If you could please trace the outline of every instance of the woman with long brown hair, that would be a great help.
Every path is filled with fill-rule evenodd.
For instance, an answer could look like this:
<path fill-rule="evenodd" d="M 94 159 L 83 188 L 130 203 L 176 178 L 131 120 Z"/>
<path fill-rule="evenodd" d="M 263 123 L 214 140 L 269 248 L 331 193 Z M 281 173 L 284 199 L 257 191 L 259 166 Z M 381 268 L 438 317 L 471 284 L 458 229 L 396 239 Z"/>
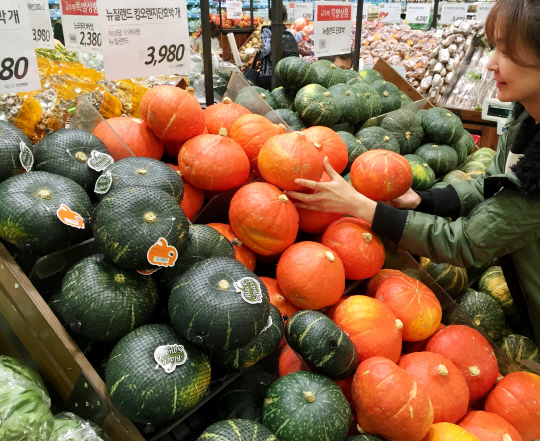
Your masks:
<path fill-rule="evenodd" d="M 326 170 L 333 180 L 327 184 L 297 179 L 298 184 L 318 190 L 316 194 L 288 193 L 299 202 L 299 207 L 321 211 L 344 213 L 371 222 L 373 231 L 391 240 L 410 253 L 427 257 L 438 263 L 444 262 L 463 267 L 482 266 L 494 258 L 498 258 L 523 324 L 533 329 L 537 341 L 540 345 L 540 123 L 540 22 L 540 0 L 499 0 L 492 10 L 486 22 L 486 34 L 496 47 L 488 66 L 497 81 L 498 97 L 501 101 L 516 103 L 499 142 L 497 154 L 484 177 L 452 184 L 447 187 L 420 192 L 409 191 L 401 197 L 389 204 L 377 203 L 358 193 L 325 162 Z M 448 222 L 444 217 L 451 217 L 454 221 Z"/>

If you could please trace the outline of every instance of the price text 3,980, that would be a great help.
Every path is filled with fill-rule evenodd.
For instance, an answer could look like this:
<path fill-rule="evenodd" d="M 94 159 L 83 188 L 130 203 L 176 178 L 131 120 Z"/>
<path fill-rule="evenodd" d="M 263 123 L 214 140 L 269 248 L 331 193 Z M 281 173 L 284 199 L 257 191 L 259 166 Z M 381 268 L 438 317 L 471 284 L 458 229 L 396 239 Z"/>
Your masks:
<path fill-rule="evenodd" d="M 156 65 L 156 63 L 161 63 L 165 60 L 169 62 L 177 61 L 181 61 L 183 59 L 185 51 L 185 47 L 183 44 L 177 45 L 172 44 L 171 46 L 164 45 L 159 48 L 158 54 L 161 58 L 157 60 L 155 55 L 156 49 L 153 45 L 147 48 L 148 52 L 147 56 L 149 59 L 144 63 L 147 65 Z"/>

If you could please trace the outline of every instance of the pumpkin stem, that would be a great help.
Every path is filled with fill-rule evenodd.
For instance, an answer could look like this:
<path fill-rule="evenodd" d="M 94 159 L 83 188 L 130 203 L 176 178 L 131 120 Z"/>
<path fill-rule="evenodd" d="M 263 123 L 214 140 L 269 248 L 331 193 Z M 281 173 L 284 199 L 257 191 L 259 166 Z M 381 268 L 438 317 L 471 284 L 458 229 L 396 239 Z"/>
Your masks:
<path fill-rule="evenodd" d="M 316 148 L 320 148 L 322 146 L 319 142 L 315 142 L 314 144 Z"/>
<path fill-rule="evenodd" d="M 447 113 L 446 115 L 447 117 L 451 117 L 453 115 L 451 113 Z"/>
<path fill-rule="evenodd" d="M 278 126 L 285 130 L 287 130 L 287 128 L 284 124 L 280 123 L 279 122 Z"/>
<path fill-rule="evenodd" d="M 119 273 L 115 275 L 114 280 L 118 283 L 125 283 L 126 280 L 124 275 Z"/>
<path fill-rule="evenodd" d="M 224 279 L 218 283 L 218 288 L 223 291 L 225 291 L 229 289 L 230 287 L 230 285 L 228 281 Z"/>
<path fill-rule="evenodd" d="M 473 321 L 478 327 L 479 325 L 480 327 L 482 319 L 486 316 L 479 316 L 477 317 L 476 317 Z"/>
<path fill-rule="evenodd" d="M 357 141 L 356 139 L 357 143 L 359 143 L 361 146 L 362 144 L 361 140 L 357 139 Z"/>
<path fill-rule="evenodd" d="M 503 434 L 502 440 L 505 441 L 513 441 L 510 435 L 508 434 Z"/>
<path fill-rule="evenodd" d="M 231 243 L 234 246 L 242 246 L 243 244 L 240 239 L 236 238 L 235 237 Z"/>
<path fill-rule="evenodd" d="M 289 201 L 289 200 L 285 194 L 283 194 L 278 197 L 278 199 L 283 203 L 285 203 Z"/>
<path fill-rule="evenodd" d="M 409 140 L 410 140 L 411 134 L 410 130 L 409 132 L 408 130 L 405 134 L 406 139 Z"/>
<path fill-rule="evenodd" d="M 330 66 L 331 69 L 335 69 L 338 67 L 336 65 L 332 64 Z"/>
<path fill-rule="evenodd" d="M 83 163 L 87 162 L 88 158 L 86 154 L 83 152 L 80 151 L 75 154 L 75 158 L 78 162 Z"/>
<path fill-rule="evenodd" d="M 370 98 L 370 93 L 368 92 L 366 93 L 365 94 L 366 98 Z"/>
<path fill-rule="evenodd" d="M 368 433 L 364 431 L 358 423 L 357 425 L 357 429 L 360 434 L 365 434 Z"/>
<path fill-rule="evenodd" d="M 266 94 L 262 93 L 260 93 L 260 95 L 264 100 L 266 98 Z"/>
<path fill-rule="evenodd" d="M 218 132 L 220 136 L 222 136 L 227 137 L 228 135 L 227 129 L 225 127 L 221 127 Z"/>
<path fill-rule="evenodd" d="M 335 260 L 335 258 L 332 252 L 328 251 L 325 251 L 325 254 L 327 258 L 330 262 L 334 262 Z"/>
<path fill-rule="evenodd" d="M 350 96 L 350 91 L 347 90 L 345 93 L 346 96 Z"/>
<path fill-rule="evenodd" d="M 363 238 L 366 243 L 370 243 L 372 240 L 372 235 L 369 233 L 362 233 L 362 236 Z"/>
<path fill-rule="evenodd" d="M 305 134 L 301 131 L 300 131 L 295 132 L 299 135 L 305 136 Z"/>
<path fill-rule="evenodd" d="M 315 396 L 313 393 L 313 392 L 308 391 L 304 391 L 303 393 L 305 398 L 307 402 L 312 403 L 314 402 L 316 397 Z"/>
<path fill-rule="evenodd" d="M 395 321 L 396 327 L 399 329 L 397 330 L 402 330 L 403 328 L 403 323 L 400 319 L 396 319 Z"/>
<path fill-rule="evenodd" d="M 406 99 L 406 95 L 401 95 L 401 99 L 404 100 Z"/>
<path fill-rule="evenodd" d="M 424 163 L 422 164 L 424 168 L 427 168 L 429 165 L 430 164 Z"/>
<path fill-rule="evenodd" d="M 441 364 L 437 367 L 437 371 L 440 376 L 444 377 L 448 376 L 448 372 L 447 367 Z"/>
<path fill-rule="evenodd" d="M 224 99 L 223 97 L 222 103 L 225 104 L 232 104 L 233 102 L 229 97 L 225 97 Z"/>
<path fill-rule="evenodd" d="M 186 90 L 190 95 L 194 95 L 195 91 L 196 90 L 192 87 L 188 87 Z"/>
<path fill-rule="evenodd" d="M 432 147 L 433 148 L 437 148 L 440 146 L 438 145 L 433 144 Z"/>
<path fill-rule="evenodd" d="M 480 375 L 480 369 L 476 366 L 471 366 L 473 367 L 469 367 L 469 374 L 473 377 Z"/>
<path fill-rule="evenodd" d="M 327 91 L 323 94 L 327 97 L 330 97 L 331 95 L 331 93 Z"/>
<path fill-rule="evenodd" d="M 387 97 L 389 96 L 389 92 L 388 91 L 384 91 L 383 94 L 386 98 Z"/>
<path fill-rule="evenodd" d="M 155 213 L 151 212 L 147 212 L 144 216 L 144 220 L 148 223 L 154 223 L 157 219 L 157 217 Z"/>
<path fill-rule="evenodd" d="M 47 200 L 51 199 L 52 195 L 49 190 L 45 189 L 42 189 L 38 191 L 38 195 L 41 199 L 45 199 Z"/>
<path fill-rule="evenodd" d="M 137 173 L 141 175 L 143 175 L 147 174 L 147 170 L 142 168 L 141 168 L 137 170 Z"/>
<path fill-rule="evenodd" d="M 388 142 L 390 138 L 388 137 L 390 136 L 384 136 L 383 140 L 386 142 Z"/>

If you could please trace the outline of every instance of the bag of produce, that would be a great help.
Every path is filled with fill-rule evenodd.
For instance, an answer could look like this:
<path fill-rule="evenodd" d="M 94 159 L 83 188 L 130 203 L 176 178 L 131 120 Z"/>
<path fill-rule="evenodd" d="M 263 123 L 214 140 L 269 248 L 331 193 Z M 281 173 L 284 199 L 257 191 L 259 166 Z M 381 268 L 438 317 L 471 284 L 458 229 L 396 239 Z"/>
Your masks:
<path fill-rule="evenodd" d="M 98 426 L 81 418 L 74 414 L 65 412 L 57 415 L 54 418 L 54 429 L 49 441 L 106 441 L 109 439 Z"/>

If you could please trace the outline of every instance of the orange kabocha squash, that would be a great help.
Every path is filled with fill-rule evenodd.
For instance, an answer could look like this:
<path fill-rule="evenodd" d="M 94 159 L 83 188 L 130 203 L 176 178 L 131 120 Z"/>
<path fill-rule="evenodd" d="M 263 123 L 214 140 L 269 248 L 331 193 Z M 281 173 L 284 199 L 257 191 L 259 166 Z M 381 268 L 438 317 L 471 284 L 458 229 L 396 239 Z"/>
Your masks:
<path fill-rule="evenodd" d="M 482 441 L 474 435 L 468 432 L 464 429 L 454 424 L 448 423 L 438 423 L 432 425 L 426 436 L 422 441 Z"/>
<path fill-rule="evenodd" d="M 215 104 L 208 107 L 203 111 L 204 114 L 205 124 L 208 130 L 209 134 L 219 134 L 219 130 L 223 127 L 230 133 L 233 125 L 240 117 L 247 114 L 251 114 L 251 111 L 246 108 L 245 107 L 235 103 L 230 98 L 226 97 L 222 99 L 222 103 Z"/>
<path fill-rule="evenodd" d="M 269 295 L 270 301 L 280 312 L 282 316 L 290 317 L 294 314 L 300 310 L 287 299 L 283 293 L 276 279 L 262 276 L 258 278 L 263 282 L 267 289 Z"/>
<path fill-rule="evenodd" d="M 183 179 L 184 191 L 184 196 L 180 205 L 184 212 L 187 218 L 192 222 L 201 209 L 204 203 L 204 191 L 197 188 L 188 183 L 185 179 Z"/>
<path fill-rule="evenodd" d="M 348 151 L 345 143 L 335 131 L 327 127 L 321 126 L 313 126 L 303 131 L 308 141 L 313 143 L 323 158 L 328 157 L 329 162 L 333 169 L 338 173 L 342 173 L 345 169 L 348 163 Z"/>
<path fill-rule="evenodd" d="M 516 429 L 502 417 L 493 413 L 480 411 L 471 411 L 459 422 L 459 426 L 478 437 L 482 441 L 522 441 L 522 437 Z"/>
<path fill-rule="evenodd" d="M 254 271 L 256 264 L 256 260 L 255 253 L 243 244 L 236 236 L 230 225 L 227 224 L 215 223 L 206 224 L 215 229 L 223 235 L 233 246 L 235 250 L 235 255 L 236 259 L 245 265 L 249 270 Z"/>
<path fill-rule="evenodd" d="M 409 277 L 404 273 L 398 270 L 392 269 L 382 269 L 376 274 L 370 278 L 366 285 L 366 295 L 371 297 L 375 297 L 377 290 L 382 283 L 387 279 L 391 277 L 401 276 L 402 277 Z"/>

